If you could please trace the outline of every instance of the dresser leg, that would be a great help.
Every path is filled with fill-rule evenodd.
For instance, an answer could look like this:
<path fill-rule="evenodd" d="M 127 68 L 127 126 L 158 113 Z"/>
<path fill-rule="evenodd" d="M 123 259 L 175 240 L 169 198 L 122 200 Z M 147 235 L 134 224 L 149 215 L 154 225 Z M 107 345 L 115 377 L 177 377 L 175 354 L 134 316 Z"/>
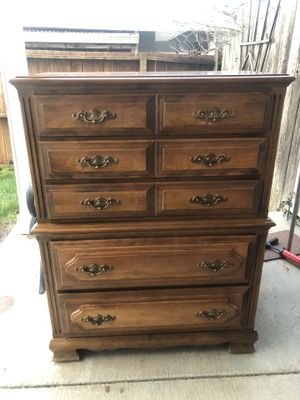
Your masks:
<path fill-rule="evenodd" d="M 79 356 L 76 350 L 52 350 L 53 352 L 53 359 L 51 359 L 55 362 L 62 362 L 75 361 L 79 361 Z"/>
<path fill-rule="evenodd" d="M 255 351 L 254 344 L 252 343 L 230 343 L 229 345 L 229 349 L 230 353 L 235 354 L 239 354 L 254 353 Z"/>
<path fill-rule="evenodd" d="M 77 347 L 73 345 L 67 340 L 63 338 L 57 338 L 52 340 L 51 341 L 49 347 L 50 349 L 53 353 L 53 361 L 56 362 L 75 361 L 79 361 L 79 356 L 77 352 Z"/>

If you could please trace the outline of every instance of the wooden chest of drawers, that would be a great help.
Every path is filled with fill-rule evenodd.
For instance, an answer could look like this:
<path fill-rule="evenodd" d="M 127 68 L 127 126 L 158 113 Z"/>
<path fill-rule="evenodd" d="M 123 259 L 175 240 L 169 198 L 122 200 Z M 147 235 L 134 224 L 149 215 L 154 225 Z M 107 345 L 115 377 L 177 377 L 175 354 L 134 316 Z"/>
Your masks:
<path fill-rule="evenodd" d="M 23 111 L 38 222 L 34 229 L 41 248 L 53 334 L 50 346 L 57 361 L 78 359 L 77 349 L 103 350 L 107 349 L 229 343 L 231 352 L 252 352 L 257 336 L 254 324 L 266 236 L 272 222 L 267 218 L 268 204 L 285 89 L 292 79 L 286 75 L 200 75 L 196 73 L 168 74 L 127 74 L 104 75 L 64 75 L 17 78 L 11 82 L 17 87 Z"/>

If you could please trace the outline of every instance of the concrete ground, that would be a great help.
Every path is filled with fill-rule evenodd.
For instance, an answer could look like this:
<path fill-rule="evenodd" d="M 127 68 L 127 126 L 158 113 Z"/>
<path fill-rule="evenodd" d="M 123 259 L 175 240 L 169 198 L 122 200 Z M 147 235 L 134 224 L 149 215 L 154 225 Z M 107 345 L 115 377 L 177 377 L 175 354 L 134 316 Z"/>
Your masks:
<path fill-rule="evenodd" d="M 232 355 L 228 353 L 227 346 L 216 346 L 159 350 L 128 350 L 98 353 L 86 352 L 82 354 L 82 361 L 67 363 L 52 363 L 48 345 L 51 334 L 46 295 L 38 295 L 39 267 L 39 253 L 35 239 L 20 235 L 17 226 L 0 245 L 0 399 L 61 400 L 77 399 L 92 400 L 102 399 L 145 400 L 180 400 L 193 399 L 218 400 L 300 400 L 300 270 L 282 260 L 265 262 L 259 301 L 256 326 L 260 337 L 256 345 L 256 353 L 245 355 Z M 279 222 L 277 230 L 287 229 L 288 225 L 276 214 L 270 215 Z"/>

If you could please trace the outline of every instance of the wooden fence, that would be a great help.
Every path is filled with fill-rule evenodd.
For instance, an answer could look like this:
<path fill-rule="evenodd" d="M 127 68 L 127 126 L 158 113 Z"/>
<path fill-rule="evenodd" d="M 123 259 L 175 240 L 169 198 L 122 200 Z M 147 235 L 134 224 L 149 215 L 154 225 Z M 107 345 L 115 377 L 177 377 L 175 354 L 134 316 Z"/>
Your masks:
<path fill-rule="evenodd" d="M 277 210 L 281 200 L 286 199 L 289 193 L 293 192 L 300 158 L 300 77 L 299 73 L 300 69 L 300 0 L 289 0 L 288 5 L 283 1 L 277 0 L 254 0 L 245 3 L 240 15 L 240 26 L 244 27 L 241 33 L 233 39 L 231 43 L 224 48 L 222 69 L 228 71 L 247 70 L 259 72 L 282 73 L 288 73 L 295 76 L 296 80 L 288 89 L 284 107 L 275 168 L 270 204 L 270 209 Z"/>
<path fill-rule="evenodd" d="M 46 72 L 108 72 L 131 71 L 159 71 L 214 70 L 214 56 L 201 56 L 166 53 L 127 53 L 115 52 L 79 51 L 27 50 L 27 56 L 29 72 L 31 74 Z"/>
<path fill-rule="evenodd" d="M 0 76 L 0 164 L 7 164 L 12 163 L 12 151 L 10 141 L 8 126 L 7 119 L 6 110 L 3 91 L 1 78 L 1 74 Z"/>

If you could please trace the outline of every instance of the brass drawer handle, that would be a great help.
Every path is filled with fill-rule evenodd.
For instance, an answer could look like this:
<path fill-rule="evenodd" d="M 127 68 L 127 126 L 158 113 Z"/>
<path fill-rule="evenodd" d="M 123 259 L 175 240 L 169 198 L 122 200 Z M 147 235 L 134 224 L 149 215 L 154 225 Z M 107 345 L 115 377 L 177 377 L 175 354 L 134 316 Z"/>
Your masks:
<path fill-rule="evenodd" d="M 211 167 L 217 164 L 221 164 L 226 161 L 229 161 L 231 158 L 231 156 L 223 155 L 225 154 L 217 155 L 214 153 L 209 153 L 205 155 L 201 155 L 199 154 L 194 156 L 190 159 L 192 163 L 202 163 L 208 167 Z"/>
<path fill-rule="evenodd" d="M 203 196 L 201 196 L 197 195 L 190 198 L 189 201 L 194 204 L 196 204 L 208 206 L 212 206 L 217 204 L 221 202 L 225 202 L 227 199 L 227 197 L 225 196 L 220 195 L 216 194 L 215 195 L 211 194 L 207 194 Z"/>
<path fill-rule="evenodd" d="M 203 318 L 205 318 L 208 320 L 215 320 L 219 319 L 227 313 L 227 311 L 223 309 L 218 309 L 212 308 L 214 309 L 205 310 L 195 313 L 195 316 Z"/>
<path fill-rule="evenodd" d="M 83 206 L 97 208 L 95 209 L 101 210 L 106 209 L 112 206 L 121 204 L 121 201 L 117 199 L 112 198 L 106 199 L 102 197 L 99 197 L 95 199 L 86 199 L 80 202 L 81 205 Z"/>
<path fill-rule="evenodd" d="M 83 167 L 89 167 L 97 169 L 102 168 L 104 168 L 108 166 L 117 164 L 118 163 L 118 159 L 108 155 L 108 156 L 103 157 L 99 155 L 96 155 L 92 157 L 83 157 L 75 161 L 80 164 Z"/>
<path fill-rule="evenodd" d="M 105 264 L 99 265 L 95 264 L 91 264 L 87 266 L 83 266 L 85 265 L 76 268 L 77 273 L 78 272 L 85 273 L 90 276 L 93 277 L 100 275 L 101 275 L 106 272 L 112 271 L 113 270 L 113 266 Z"/>
<path fill-rule="evenodd" d="M 204 260 L 198 263 L 198 266 L 201 268 L 206 268 L 215 272 L 218 272 L 224 270 L 225 268 L 229 268 L 234 266 L 234 263 L 230 262 L 231 261 L 215 259 L 213 260 Z"/>
<path fill-rule="evenodd" d="M 107 120 L 112 120 L 117 118 L 117 114 L 114 112 L 103 110 L 104 111 L 99 111 L 96 109 L 92 109 L 87 112 L 81 111 L 72 114 L 73 119 L 77 120 L 78 121 L 82 121 L 86 123 L 95 124 L 100 124 Z"/>
<path fill-rule="evenodd" d="M 244 261 L 244 258 L 233 249 L 232 249 L 230 253 L 231 257 L 235 260 L 234 261 L 222 260 L 217 259 L 209 260 L 205 260 L 198 262 L 197 266 L 201 268 L 206 268 L 215 272 L 219 272 L 227 268 L 231 268 L 235 266 L 237 267 L 241 266 Z"/>
<path fill-rule="evenodd" d="M 105 323 L 110 321 L 114 321 L 116 318 L 116 316 L 113 316 L 109 314 L 107 315 L 102 315 L 98 314 L 94 316 L 92 316 L 88 315 L 88 316 L 81 318 L 81 321 L 89 323 L 95 326 L 99 326 L 104 324 Z"/>
<path fill-rule="evenodd" d="M 225 109 L 224 111 L 217 107 L 214 107 L 209 110 L 200 110 L 196 112 L 193 112 L 193 117 L 196 119 L 206 120 L 210 122 L 218 122 L 223 120 L 224 119 L 232 118 L 236 115 L 234 111 Z"/>

